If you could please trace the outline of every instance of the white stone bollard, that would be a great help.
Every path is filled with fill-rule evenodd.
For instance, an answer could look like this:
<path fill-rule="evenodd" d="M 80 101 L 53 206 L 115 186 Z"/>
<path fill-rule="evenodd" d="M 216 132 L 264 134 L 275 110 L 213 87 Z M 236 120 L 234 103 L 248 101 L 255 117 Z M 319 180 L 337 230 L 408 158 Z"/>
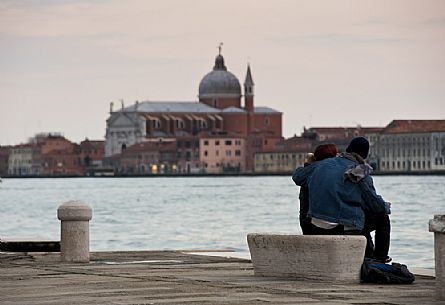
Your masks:
<path fill-rule="evenodd" d="M 434 219 L 429 220 L 429 231 L 434 233 L 435 260 L 436 291 L 437 298 L 441 300 L 445 300 L 445 215 L 434 215 Z"/>
<path fill-rule="evenodd" d="M 89 250 L 89 222 L 92 218 L 92 209 L 87 205 L 79 201 L 69 201 L 60 206 L 57 211 L 58 217 L 61 221 L 61 260 L 67 262 L 89 262 L 90 257 Z"/>

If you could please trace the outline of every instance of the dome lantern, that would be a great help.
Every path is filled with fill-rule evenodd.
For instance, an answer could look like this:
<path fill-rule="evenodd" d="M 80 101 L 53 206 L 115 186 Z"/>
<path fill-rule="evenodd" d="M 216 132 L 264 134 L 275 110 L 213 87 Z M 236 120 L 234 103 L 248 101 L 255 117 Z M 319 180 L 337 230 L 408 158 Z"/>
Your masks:
<path fill-rule="evenodd" d="M 239 81 L 237 77 L 227 70 L 227 68 L 225 65 L 224 58 L 221 54 L 221 43 L 219 49 L 219 53 L 215 59 L 215 64 L 212 71 L 205 75 L 201 81 L 199 85 L 199 97 L 200 99 L 228 97 L 231 98 L 241 98 L 241 86 Z"/>

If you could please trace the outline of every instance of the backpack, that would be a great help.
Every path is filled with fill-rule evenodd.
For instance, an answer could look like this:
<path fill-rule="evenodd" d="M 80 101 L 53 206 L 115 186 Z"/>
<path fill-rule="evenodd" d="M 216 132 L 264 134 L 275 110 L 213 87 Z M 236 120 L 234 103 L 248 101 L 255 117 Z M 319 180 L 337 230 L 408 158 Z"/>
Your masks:
<path fill-rule="evenodd" d="M 396 284 L 410 284 L 415 281 L 415 276 L 409 271 L 406 265 L 398 263 L 387 264 L 379 262 L 373 259 L 365 258 L 361 268 L 361 282 L 364 283 Z"/>

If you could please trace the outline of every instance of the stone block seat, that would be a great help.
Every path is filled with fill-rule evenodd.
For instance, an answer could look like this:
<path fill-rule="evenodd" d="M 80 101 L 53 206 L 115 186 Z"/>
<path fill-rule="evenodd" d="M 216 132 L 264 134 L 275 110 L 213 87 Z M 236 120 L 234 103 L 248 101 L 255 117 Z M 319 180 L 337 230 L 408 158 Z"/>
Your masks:
<path fill-rule="evenodd" d="M 366 243 L 365 236 L 336 235 L 294 235 L 272 234 L 259 234 L 256 233 L 247 235 L 247 239 L 255 276 L 290 278 L 303 279 L 321 281 L 358 283 L 360 280 L 360 269 L 363 262 Z"/>

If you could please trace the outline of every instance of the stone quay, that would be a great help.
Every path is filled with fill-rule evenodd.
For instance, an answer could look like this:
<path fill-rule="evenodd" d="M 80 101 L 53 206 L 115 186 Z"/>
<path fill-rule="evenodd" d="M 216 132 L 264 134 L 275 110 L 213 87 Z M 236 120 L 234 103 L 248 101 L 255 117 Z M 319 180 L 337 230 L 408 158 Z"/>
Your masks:
<path fill-rule="evenodd" d="M 0 253 L 0 304 L 135 304 L 290 304 L 309 304 L 313 305 L 330 304 L 423 304 L 445 304 L 437 299 L 435 293 L 435 277 L 416 274 L 416 281 L 409 285 L 389 285 L 331 282 L 285 278 L 259 277 L 254 275 L 253 267 L 250 260 L 226 257 L 235 253 L 210 253 L 219 257 L 181 251 L 138 251 L 136 252 L 91 252 L 89 263 L 60 262 L 60 253 Z"/>

